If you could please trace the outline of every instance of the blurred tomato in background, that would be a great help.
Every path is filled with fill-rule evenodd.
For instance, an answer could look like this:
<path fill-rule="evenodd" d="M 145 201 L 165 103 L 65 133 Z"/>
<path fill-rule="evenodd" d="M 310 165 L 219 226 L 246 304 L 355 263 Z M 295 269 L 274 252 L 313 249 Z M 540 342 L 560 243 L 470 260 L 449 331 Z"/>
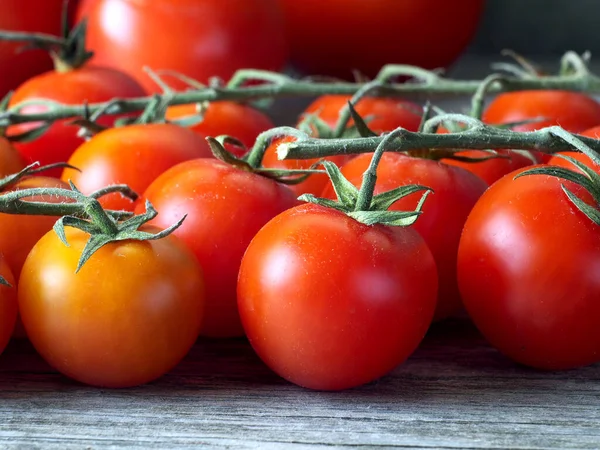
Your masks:
<path fill-rule="evenodd" d="M 60 36 L 63 0 L 0 0 L 0 6 L 2 13 L 0 17 L 0 29 L 12 31 L 47 33 Z M 50 57 L 46 51 L 40 50 L 34 50 L 20 51 L 25 44 L 16 42 L 0 41 L 0 67 L 2 67 L 2 73 L 0 77 L 0 97 L 4 95 L 32 76 L 52 69 L 53 65 Z M 73 17 L 78 2 L 73 0 L 68 5 Z"/>
<path fill-rule="evenodd" d="M 204 83 L 211 77 L 217 76 L 227 80 L 239 68 L 252 68 L 278 71 L 282 69 L 287 59 L 287 50 L 281 13 L 276 0 L 87 0 L 82 4 L 77 19 L 88 18 L 88 47 L 96 54 L 92 60 L 94 64 L 117 68 L 133 76 L 151 93 L 161 90 L 143 70 L 143 65 L 155 70 L 173 70 Z M 187 86 L 179 80 L 168 78 L 168 84 L 181 89 Z"/>
<path fill-rule="evenodd" d="M 383 65 L 392 63 L 417 65 L 429 69 L 448 66 L 456 59 L 469 43 L 477 28 L 485 1 L 481 0 L 444 1 L 440 0 L 278 0 L 283 9 L 292 62 L 297 68 L 306 73 L 351 78 L 353 69 L 372 78 Z"/>

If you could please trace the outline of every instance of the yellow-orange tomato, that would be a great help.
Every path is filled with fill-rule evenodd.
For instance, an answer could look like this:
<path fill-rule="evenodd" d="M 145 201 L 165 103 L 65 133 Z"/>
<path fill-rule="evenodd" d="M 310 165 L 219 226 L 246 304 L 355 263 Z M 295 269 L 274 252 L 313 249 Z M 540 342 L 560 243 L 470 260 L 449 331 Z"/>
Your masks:
<path fill-rule="evenodd" d="M 14 278 L 4 258 L 0 258 L 0 274 L 11 286 L 0 285 L 0 353 L 2 353 L 10 339 L 16 322 L 18 308 L 17 305 L 17 293 Z"/>
<path fill-rule="evenodd" d="M 25 263 L 18 286 L 19 306 L 22 320 L 29 338 L 42 357 L 52 366 L 66 376 L 87 384 L 108 387 L 128 387 L 150 382 L 171 370 L 186 355 L 198 336 L 204 310 L 204 285 L 202 271 L 193 254 L 173 236 L 146 242 L 126 240 L 107 244 L 95 252 L 76 275 L 75 270 L 89 235 L 79 230 L 66 228 L 66 236 L 70 246 L 65 246 L 53 231 L 46 234 L 32 250 Z M 142 227 L 142 231 L 157 232 L 156 228 Z"/>

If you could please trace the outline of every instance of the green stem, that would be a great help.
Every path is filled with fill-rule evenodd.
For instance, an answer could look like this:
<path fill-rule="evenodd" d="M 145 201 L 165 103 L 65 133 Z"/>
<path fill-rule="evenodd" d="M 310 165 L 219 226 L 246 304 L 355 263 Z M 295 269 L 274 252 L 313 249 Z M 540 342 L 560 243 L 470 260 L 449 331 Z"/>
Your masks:
<path fill-rule="evenodd" d="M 354 211 L 365 211 L 369 210 L 373 199 L 377 178 L 377 168 L 382 157 L 389 143 L 401 135 L 401 129 L 397 129 L 384 136 L 380 143 L 377 147 L 371 159 L 369 166 L 365 172 L 364 171 L 361 187 L 359 191 Z"/>
<path fill-rule="evenodd" d="M 115 236 L 118 234 L 119 230 L 115 221 L 102 207 L 99 201 L 94 198 L 88 198 L 84 203 L 84 211 L 94 224 L 98 226 L 102 230 L 103 234 L 110 236 Z"/>
<path fill-rule="evenodd" d="M 353 95 L 366 85 L 362 83 L 340 82 L 321 82 L 293 79 L 284 75 L 272 72 L 242 70 L 235 74 L 228 85 L 223 86 L 216 83 L 205 88 L 175 93 L 169 100 L 170 105 L 185 104 L 224 100 L 235 101 L 247 101 L 265 98 L 290 97 L 312 97 L 327 94 L 338 94 Z M 441 77 L 435 73 L 417 67 L 389 65 L 383 68 L 376 80 L 383 84 L 372 95 L 385 96 L 401 96 L 405 98 L 428 98 L 433 96 L 472 95 L 480 88 L 481 80 L 458 80 Z M 563 66 L 573 67 L 574 72 L 567 75 L 549 76 L 534 78 L 522 78 L 515 76 L 505 76 L 502 80 L 491 83 L 487 92 L 492 93 L 526 90 L 562 90 L 600 94 L 600 77 L 589 73 L 585 61 L 572 52 L 568 52 L 563 58 Z M 119 114 L 143 111 L 151 101 L 156 101 L 155 95 L 137 98 L 111 100 L 109 109 L 106 103 L 94 103 L 86 105 L 66 105 L 56 104 L 43 112 L 20 114 L 19 109 L 25 104 L 37 104 L 35 100 L 15 106 L 8 111 L 0 113 L 0 128 L 20 123 L 36 121 L 52 121 L 92 114 L 104 109 L 106 114 Z M 398 75 L 411 75 L 418 81 L 413 83 L 386 83 Z M 240 87 L 246 79 L 258 79 L 268 81 L 264 84 Z M 62 39 L 56 38 L 58 44 Z"/>
<path fill-rule="evenodd" d="M 428 120 L 424 127 L 425 133 L 411 132 L 404 129 L 399 129 L 395 138 L 389 142 L 386 151 L 404 152 L 409 150 L 424 149 L 446 149 L 456 151 L 471 149 L 485 150 L 490 149 L 512 149 L 533 150 L 551 154 L 556 152 L 578 150 L 575 146 L 558 136 L 557 132 L 564 131 L 559 127 L 549 127 L 529 132 L 518 132 L 489 126 L 471 117 L 458 114 L 439 115 Z M 347 155 L 372 152 L 381 144 L 385 136 L 349 139 L 322 139 L 307 137 L 294 142 L 286 143 L 278 146 L 277 152 L 280 159 L 307 159 L 322 158 L 337 155 Z M 444 121 L 453 121 L 465 124 L 468 128 L 460 132 L 445 134 L 438 134 L 426 132 Z M 592 138 L 576 135 L 578 139 L 596 152 L 600 152 L 600 141 Z"/>
<path fill-rule="evenodd" d="M 263 132 L 258 136 L 252 149 L 247 155 L 245 159 L 248 164 L 253 168 L 257 168 L 261 167 L 263 158 L 266 150 L 274 139 L 291 136 L 297 139 L 307 139 L 309 135 L 292 127 L 279 127 Z"/>

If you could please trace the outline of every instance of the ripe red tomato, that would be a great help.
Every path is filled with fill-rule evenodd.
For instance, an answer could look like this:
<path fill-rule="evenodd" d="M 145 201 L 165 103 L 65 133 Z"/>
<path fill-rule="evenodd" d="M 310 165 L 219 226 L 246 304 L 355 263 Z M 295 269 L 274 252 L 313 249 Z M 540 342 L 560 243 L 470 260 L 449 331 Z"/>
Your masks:
<path fill-rule="evenodd" d="M 421 121 L 422 108 L 416 104 L 399 99 L 385 98 L 365 97 L 355 104 L 355 111 L 364 118 L 372 118 L 368 125 L 371 130 L 377 133 L 388 132 L 400 127 L 405 128 L 410 131 L 417 131 Z M 304 110 L 304 114 L 315 114 L 333 128 L 339 119 L 340 112 L 352 97 L 343 95 L 326 95 L 318 98 Z M 296 160 L 279 160 L 276 153 L 277 146 L 284 142 L 291 142 L 290 137 L 273 142 L 266 151 L 263 160 L 263 166 L 272 168 L 291 169 L 308 169 L 319 160 L 318 159 Z M 289 186 L 298 196 L 304 193 L 310 193 L 318 196 L 329 182 L 329 178 L 324 174 L 313 174 L 305 182 Z M 350 160 L 352 154 L 324 158 L 340 166 Z M 351 121 L 348 126 L 352 126 L 355 122 Z"/>
<path fill-rule="evenodd" d="M 57 101 L 66 104 L 76 104 L 108 101 L 114 98 L 138 97 L 145 95 L 143 89 L 132 79 L 123 73 L 110 69 L 87 66 L 65 72 L 52 71 L 32 78 L 17 88 L 10 102 L 10 107 L 24 101 L 41 98 Z M 67 120 L 54 123 L 44 135 L 34 141 L 19 143 L 15 143 L 15 147 L 19 150 L 28 163 L 39 161 L 42 165 L 67 161 L 73 152 L 83 141 L 77 134 L 77 127 L 69 125 Z M 39 123 L 25 123 L 9 127 L 8 134 L 12 135 L 25 132 L 39 126 Z M 40 105 L 23 108 L 22 112 L 43 112 L 48 108 Z M 98 123 L 109 126 L 114 122 L 115 116 L 101 118 Z M 61 169 L 46 172 L 47 175 L 60 177 Z"/>
<path fill-rule="evenodd" d="M 0 29 L 8 31 L 35 32 L 56 35 L 61 34 L 61 21 L 64 0 L 2 0 L 1 4 L 3 13 L 0 17 Z M 26 80 L 33 76 L 44 72 L 52 68 L 52 62 L 48 53 L 42 50 L 19 51 L 25 44 L 17 42 L 0 41 L 0 65 L 4 69 L 0 78 L 0 97 L 2 97 Z M 73 12 L 77 1 L 71 1 L 69 7 Z"/>
<path fill-rule="evenodd" d="M 38 240 L 52 228 L 58 217 L 47 216 L 20 215 L 0 213 L 0 251 L 3 255 L 11 271 L 18 281 L 23 264 L 28 254 Z M 44 187 L 70 189 L 67 184 L 55 178 L 42 176 L 32 176 L 23 179 L 8 189 L 10 191 Z M 52 203 L 70 202 L 70 199 L 46 195 L 23 199 L 29 201 L 40 201 Z"/>
<path fill-rule="evenodd" d="M 468 0 L 461 2 L 458 9 L 456 3 L 436 0 L 330 0 L 278 0 L 284 11 L 287 36 L 289 41 L 292 62 L 307 73 L 338 76 L 347 78 L 352 75 L 351 70 L 356 69 L 369 76 L 374 76 L 384 64 L 393 63 L 411 64 L 431 69 L 449 65 L 469 43 L 476 29 L 484 4 L 483 0 Z"/>
<path fill-rule="evenodd" d="M 95 64 L 117 68 L 133 76 L 150 92 L 156 92 L 159 88 L 143 70 L 144 65 L 154 69 L 165 69 L 174 70 L 204 83 L 214 75 L 227 80 L 237 69 L 244 68 L 279 70 L 284 66 L 287 55 L 280 10 L 274 0 L 228 0 L 226 4 L 215 0 L 142 0 L 133 2 L 125 0 L 99 0 L 87 6 L 85 11 L 88 21 L 88 41 L 90 49 L 95 53 L 93 60 Z M 156 39 L 156 30 L 169 30 L 168 38 Z M 186 87 L 181 81 L 169 79 L 169 84 L 179 88 Z"/>
<path fill-rule="evenodd" d="M 456 256 L 463 226 L 472 208 L 486 189 L 488 185 L 473 174 L 461 168 L 451 166 L 432 160 L 413 158 L 396 153 L 385 153 L 380 161 L 377 172 L 376 194 L 409 184 L 420 184 L 431 188 L 434 192 L 427 200 L 423 208 L 423 213 L 412 227 L 420 233 L 431 250 L 437 265 L 439 278 L 439 287 L 438 302 L 434 320 L 441 320 L 457 312 L 461 307 L 461 300 L 456 278 Z M 340 170 L 354 186 L 361 186 L 363 173 L 368 169 L 372 154 L 362 154 L 345 164 Z M 408 196 L 393 204 L 390 210 L 415 210 L 418 198 L 414 196 Z M 323 196 L 327 198 L 336 198 L 331 185 L 326 187 Z"/>
<path fill-rule="evenodd" d="M 20 172 L 25 166 L 25 162 L 20 154 L 6 138 L 0 136 L 0 178 L 6 177 L 6 176 Z"/>
<path fill-rule="evenodd" d="M 514 127 L 515 131 L 530 131 L 554 125 L 559 125 L 568 131 L 577 133 L 600 124 L 600 104 L 595 100 L 584 94 L 574 92 L 558 91 L 543 91 L 521 91 L 504 93 L 499 95 L 490 103 L 483 116 L 484 122 L 492 124 L 499 124 L 515 122 L 543 117 L 548 119 L 540 122 L 531 123 Z M 549 155 L 538 153 L 540 162 L 546 162 L 550 159 Z"/>
<path fill-rule="evenodd" d="M 76 275 L 75 269 L 89 235 L 72 228 L 66 228 L 66 236 L 70 246 L 65 246 L 53 231 L 46 234 L 32 250 L 24 266 L 18 289 L 21 317 L 29 338 L 42 357 L 53 367 L 68 377 L 87 384 L 108 387 L 125 387 L 138 385 L 154 380 L 171 370 L 187 353 L 197 338 L 204 304 L 203 281 L 200 267 L 189 250 L 173 237 L 150 241 L 122 241 L 110 243 L 96 252 Z"/>
<path fill-rule="evenodd" d="M 3 257 L 0 257 L 0 274 L 11 286 L 0 285 L 0 355 L 4 350 L 12 335 L 16 321 L 18 309 L 16 283 L 13 275 Z"/>
<path fill-rule="evenodd" d="M 353 107 L 361 117 L 371 119 L 368 123 L 369 128 L 376 133 L 380 134 L 402 127 L 410 131 L 417 131 L 421 123 L 422 107 L 414 103 L 397 98 L 381 97 L 363 97 Z M 316 99 L 304 110 L 304 114 L 315 114 L 331 126 L 335 126 L 339 118 L 340 111 L 345 108 L 352 97 L 347 95 L 323 95 Z M 352 119 L 349 124 L 353 124 Z"/>
<path fill-rule="evenodd" d="M 227 135 L 235 137 L 239 140 L 248 148 L 253 146 L 258 135 L 263 132 L 274 127 L 273 123 L 265 114 L 250 106 L 240 103 L 225 101 L 217 101 L 209 104 L 204 114 L 202 122 L 190 128 L 204 136 L 216 137 L 220 135 Z M 196 113 L 196 106 L 192 104 L 168 107 L 166 116 L 167 120 L 172 120 L 192 115 Z M 235 151 L 234 153 L 241 156 L 239 151 Z"/>
<path fill-rule="evenodd" d="M 523 155 L 507 150 L 496 150 L 500 157 L 479 162 L 464 162 L 451 159 L 443 159 L 442 162 L 449 165 L 461 167 L 478 176 L 490 186 L 505 175 L 514 171 L 514 170 L 534 164 L 533 160 Z M 478 150 L 467 150 L 457 153 L 457 156 L 461 156 L 473 158 L 482 158 L 489 157 L 491 154 Z"/>
<path fill-rule="evenodd" d="M 431 322 L 436 303 L 437 287 L 436 268 L 431 253 L 421 237 L 413 229 L 380 226 L 366 226 L 338 211 L 310 204 L 296 207 L 277 216 L 258 232 L 245 253 L 240 270 L 238 286 L 238 304 L 245 331 L 255 351 L 268 366 L 285 379 L 304 387 L 323 390 L 340 390 L 367 383 L 385 375 L 409 356 L 422 340 Z"/>
<path fill-rule="evenodd" d="M 186 128 L 171 124 L 159 124 L 133 125 L 105 130 L 82 144 L 69 159 L 69 163 L 81 170 L 65 169 L 61 178 L 66 182 L 70 180 L 86 195 L 112 184 L 126 184 L 141 195 L 150 184 L 162 173 L 171 167 L 181 162 L 201 157 L 213 156 L 204 137 Z M 100 203 L 107 209 L 120 210 L 134 210 L 134 203 L 120 194 L 116 193 L 107 195 L 100 199 Z"/>
<path fill-rule="evenodd" d="M 151 223 L 163 228 L 177 221 L 187 214 L 187 218 L 174 234 L 185 242 L 197 257 L 204 270 L 206 281 L 206 309 L 201 334 L 212 337 L 224 337 L 243 336 L 243 331 L 237 310 L 236 285 L 240 262 L 250 241 L 262 226 L 279 213 L 297 204 L 292 192 L 286 187 L 272 180 L 234 167 L 213 158 L 206 158 L 186 162 L 173 167 L 157 178 L 147 189 L 136 210 L 141 213 L 145 199 L 149 200 L 160 213 Z"/>
<path fill-rule="evenodd" d="M 569 156 L 581 162 L 594 169 L 600 173 L 600 166 L 595 165 L 588 156 L 583 153 L 582 152 L 559 152 L 559 154 Z M 554 155 L 548 160 L 547 164 L 552 165 L 569 168 L 569 169 L 579 171 L 573 164 L 566 160 L 558 156 Z M 600 139 L 600 126 L 597 126 L 580 133 L 583 136 Z"/>
<path fill-rule="evenodd" d="M 507 356 L 520 363 L 542 369 L 567 369 L 600 361 L 600 332 L 597 319 L 600 315 L 600 234 L 597 226 L 570 202 L 561 187 L 562 183 L 587 203 L 594 204 L 589 194 L 573 183 L 550 176 L 534 175 L 513 179 L 522 169 L 500 180 L 485 193 L 473 209 L 465 225 L 458 253 L 458 279 L 464 304 L 473 321 L 489 342 Z"/>

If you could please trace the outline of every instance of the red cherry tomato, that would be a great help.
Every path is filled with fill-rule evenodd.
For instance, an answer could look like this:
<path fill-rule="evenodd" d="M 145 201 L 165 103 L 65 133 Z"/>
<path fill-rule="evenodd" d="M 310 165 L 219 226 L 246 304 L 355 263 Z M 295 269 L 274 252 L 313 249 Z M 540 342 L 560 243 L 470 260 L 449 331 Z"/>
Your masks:
<path fill-rule="evenodd" d="M 74 104 L 102 102 L 117 98 L 137 97 L 145 95 L 143 89 L 132 79 L 123 73 L 110 69 L 87 66 L 62 73 L 56 71 L 48 72 L 30 79 L 16 89 L 10 101 L 10 107 L 24 101 L 42 98 L 66 104 Z M 68 124 L 69 120 L 62 120 L 55 123 L 39 138 L 29 142 L 14 143 L 28 163 L 39 161 L 42 165 L 67 161 L 76 148 L 84 141 L 77 136 L 77 127 Z M 40 126 L 40 123 L 25 123 L 9 127 L 8 131 L 9 135 L 19 134 Z M 42 112 L 47 110 L 46 106 L 31 105 L 22 109 L 22 112 Z M 101 118 L 98 122 L 103 125 L 111 125 L 115 119 L 113 115 Z M 60 177 L 61 169 L 46 172 L 47 175 Z"/>
<path fill-rule="evenodd" d="M 569 201 L 560 185 L 564 185 L 585 201 L 594 204 L 590 195 L 573 183 L 550 176 L 534 175 L 513 179 L 522 169 L 500 180 L 485 193 L 474 208 L 465 225 L 458 254 L 458 277 L 464 305 L 476 325 L 490 343 L 507 356 L 520 363 L 542 369 L 567 369 L 600 361 L 600 331 L 597 325 L 600 314 L 600 233 L 597 226 Z"/>
<path fill-rule="evenodd" d="M 425 203 L 422 216 L 418 219 L 413 228 L 420 233 L 431 250 L 436 262 L 439 278 L 439 292 L 435 320 L 441 320 L 457 312 L 461 307 L 461 300 L 456 278 L 456 258 L 461 232 L 468 215 L 479 198 L 487 188 L 487 184 L 473 174 L 461 168 L 446 165 L 437 161 L 407 157 L 396 153 L 385 153 L 380 161 L 377 172 L 376 194 L 409 184 L 420 184 L 431 188 L 434 192 Z M 356 186 L 361 186 L 363 173 L 368 169 L 372 154 L 362 154 L 345 164 L 341 170 L 348 180 Z M 418 199 L 413 195 L 395 202 L 390 209 L 395 210 L 414 210 Z M 326 187 L 323 195 L 327 198 L 336 198 L 331 185 Z"/>
<path fill-rule="evenodd" d="M 47 233 L 32 250 L 25 263 L 19 283 L 19 306 L 24 326 L 32 343 L 43 358 L 53 367 L 68 377 L 87 384 L 108 387 L 129 387 L 149 382 L 170 371 L 186 354 L 197 339 L 204 304 L 203 281 L 200 267 L 191 252 L 173 237 L 144 242 L 128 240 L 110 243 L 98 250 L 76 274 L 76 267 L 89 235 L 73 228 L 66 228 L 66 236 L 70 246 L 65 246 L 53 230 Z M 141 231 L 158 231 L 147 227 Z"/>
<path fill-rule="evenodd" d="M 418 65 L 430 69 L 448 66 L 468 44 L 476 30 L 483 7 L 484 0 L 464 0 L 457 9 L 457 3 L 434 0 L 326 0 L 278 0 L 284 9 L 286 30 L 290 46 L 292 62 L 303 70 L 311 74 L 333 75 L 348 78 L 354 69 L 373 77 L 384 64 L 395 63 Z"/>
<path fill-rule="evenodd" d="M 243 258 L 238 283 L 238 304 L 245 331 L 253 347 L 264 362 L 283 378 L 304 387 L 323 390 L 341 390 L 370 382 L 386 374 L 403 361 L 415 350 L 429 327 L 435 307 L 437 290 L 436 268 L 431 253 L 421 237 L 413 229 L 363 225 L 339 211 L 314 205 L 303 205 L 280 214 L 261 229 L 252 241 Z"/>
<path fill-rule="evenodd" d="M 126 184 L 141 195 L 154 179 L 171 167 L 181 162 L 201 157 L 210 157 L 212 154 L 204 138 L 200 135 L 178 125 L 160 124 L 132 125 L 103 131 L 81 145 L 70 158 L 69 163 L 80 170 L 65 169 L 61 178 L 66 182 L 70 180 L 86 195 L 113 184 Z M 101 198 L 100 202 L 106 209 L 121 210 L 134 210 L 134 202 L 115 192 Z"/>
<path fill-rule="evenodd" d="M 25 162 L 20 154 L 8 140 L 0 136 L 0 178 L 6 177 L 6 176 L 20 172 L 25 166 Z"/>
<path fill-rule="evenodd" d="M 410 131 L 417 131 L 421 121 L 422 108 L 413 103 L 398 99 L 387 98 L 365 97 L 356 103 L 355 108 L 360 117 L 373 119 L 368 122 L 369 129 L 377 133 L 388 132 L 400 127 L 405 128 Z M 304 113 L 316 115 L 332 127 L 336 125 L 341 111 L 352 97 L 343 95 L 326 95 L 320 97 L 305 109 Z M 276 153 L 276 149 L 279 143 L 291 142 L 290 138 L 275 141 L 266 151 L 263 160 L 263 166 L 268 167 L 286 169 L 308 169 L 319 160 L 318 159 L 296 160 L 279 160 Z M 314 195 L 319 195 L 328 183 L 329 178 L 324 174 L 313 174 L 306 181 L 289 187 L 299 196 L 304 193 L 310 193 Z M 324 158 L 340 166 L 350 160 L 352 156 L 341 155 L 339 156 Z M 349 126 L 353 126 L 353 121 L 350 121 Z"/>
<path fill-rule="evenodd" d="M 30 32 L 44 33 L 58 36 L 61 32 L 61 22 L 64 0 L 2 0 L 1 4 L 3 12 L 0 16 L 0 29 L 7 31 Z M 34 50 L 20 51 L 27 44 L 16 42 L 0 41 L 0 66 L 4 68 L 0 77 L 0 97 L 2 97 L 25 81 L 33 76 L 44 72 L 52 68 L 52 61 L 48 53 L 42 50 Z M 70 10 L 74 12 L 77 1 L 71 1 L 69 5 Z"/>
<path fill-rule="evenodd" d="M 3 257 L 0 257 L 0 274 L 11 286 L 0 285 L 0 355 L 4 350 L 12 335 L 16 321 L 18 309 L 17 296 L 17 290 L 14 276 L 10 270 Z"/>
<path fill-rule="evenodd" d="M 546 118 L 546 120 L 513 127 L 517 131 L 530 131 L 554 125 L 559 125 L 568 131 L 577 133 L 600 124 L 600 104 L 595 100 L 584 94 L 574 92 L 558 91 L 519 91 L 500 94 L 492 101 L 484 113 L 483 119 L 486 123 L 499 124 L 521 121 L 538 118 Z M 540 162 L 547 162 L 551 156 L 544 154 L 538 153 Z"/>
<path fill-rule="evenodd" d="M 150 92 L 156 92 L 159 88 L 143 70 L 144 65 L 154 69 L 165 69 L 174 70 L 204 83 L 210 78 L 216 76 L 227 79 L 239 68 L 278 70 L 284 66 L 287 55 L 280 10 L 274 0 L 229 0 L 225 3 L 214 0 L 143 0 L 139 1 L 117 0 L 98 0 L 86 6 L 83 12 L 88 20 L 88 42 L 95 55 L 93 60 L 95 64 L 117 68 L 133 76 Z M 157 39 L 156 30 L 169 30 L 168 37 Z M 186 87 L 181 81 L 169 79 L 169 84 L 179 88 Z"/>
<path fill-rule="evenodd" d="M 569 156 L 581 162 L 594 169 L 600 173 L 600 166 L 595 165 L 589 157 L 583 153 L 579 152 L 559 152 L 558 154 Z M 552 165 L 569 168 L 569 169 L 579 171 L 573 164 L 566 160 L 556 155 L 554 155 L 548 160 L 547 164 Z M 580 133 L 583 136 L 600 139 L 600 126 L 597 126 Z"/>
<path fill-rule="evenodd" d="M 534 161 L 526 156 L 514 152 L 509 150 L 496 150 L 499 157 L 479 162 L 466 162 L 449 159 L 443 159 L 442 162 L 449 165 L 461 167 L 478 176 L 490 186 L 505 175 L 517 169 L 534 164 Z M 455 154 L 461 156 L 473 158 L 481 158 L 490 157 L 489 153 L 478 150 L 466 150 Z"/>
<path fill-rule="evenodd" d="M 190 128 L 204 136 L 215 137 L 221 135 L 228 135 L 237 138 L 249 149 L 253 146 L 258 135 L 263 132 L 274 127 L 273 123 L 265 114 L 250 106 L 239 103 L 224 101 L 210 103 L 204 113 L 202 122 Z M 166 119 L 172 120 L 196 114 L 196 105 L 190 104 L 173 106 L 167 109 Z M 227 148 L 238 156 L 243 156 L 237 148 Z"/>
<path fill-rule="evenodd" d="M 187 218 L 174 234 L 186 243 L 199 260 L 206 277 L 206 313 L 201 332 L 204 336 L 217 337 L 243 336 L 243 331 L 237 310 L 236 283 L 241 259 L 250 241 L 262 226 L 279 213 L 297 204 L 292 192 L 286 187 L 272 180 L 234 167 L 212 158 L 206 158 L 186 162 L 173 167 L 157 178 L 147 189 L 136 210 L 142 212 L 145 199 L 149 200 L 160 213 L 151 223 L 163 228 L 177 221 L 187 214 Z"/>

